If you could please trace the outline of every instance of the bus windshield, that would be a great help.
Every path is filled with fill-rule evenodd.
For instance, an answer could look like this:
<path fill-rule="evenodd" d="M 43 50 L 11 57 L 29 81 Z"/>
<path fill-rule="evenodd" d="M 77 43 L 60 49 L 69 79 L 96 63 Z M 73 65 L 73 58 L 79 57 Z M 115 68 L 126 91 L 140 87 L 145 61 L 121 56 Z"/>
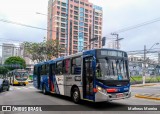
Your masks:
<path fill-rule="evenodd" d="M 103 59 L 99 59 L 97 60 L 96 69 L 96 78 L 102 80 L 127 80 L 129 79 L 127 67 L 127 60 L 119 59 L 109 59 L 105 58 Z"/>
<path fill-rule="evenodd" d="M 15 73 L 16 79 L 26 80 L 28 78 L 29 74 L 26 72 L 17 72 Z"/>

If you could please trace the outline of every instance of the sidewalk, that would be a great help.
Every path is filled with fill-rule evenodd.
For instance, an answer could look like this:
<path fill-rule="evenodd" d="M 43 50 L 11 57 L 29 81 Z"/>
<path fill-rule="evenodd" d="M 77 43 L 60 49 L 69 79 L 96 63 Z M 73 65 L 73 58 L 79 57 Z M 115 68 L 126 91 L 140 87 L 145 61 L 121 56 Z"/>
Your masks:
<path fill-rule="evenodd" d="M 148 93 L 144 93 L 140 94 L 136 94 L 135 97 L 140 98 L 149 99 L 156 100 L 160 100 L 160 94 L 156 94 Z"/>
<path fill-rule="evenodd" d="M 131 87 L 142 87 L 149 86 L 160 85 L 160 83 L 146 83 L 145 85 L 141 84 L 131 85 Z"/>
<path fill-rule="evenodd" d="M 156 94 L 150 93 L 139 93 L 134 96 L 138 98 L 149 99 L 156 100 L 160 100 L 160 90 L 159 92 L 158 90 Z M 151 86 L 155 87 L 153 86 L 158 87 L 160 88 L 160 83 L 146 83 L 145 85 L 141 84 L 132 85 L 131 87 L 142 87 L 143 88 L 144 87 Z"/>

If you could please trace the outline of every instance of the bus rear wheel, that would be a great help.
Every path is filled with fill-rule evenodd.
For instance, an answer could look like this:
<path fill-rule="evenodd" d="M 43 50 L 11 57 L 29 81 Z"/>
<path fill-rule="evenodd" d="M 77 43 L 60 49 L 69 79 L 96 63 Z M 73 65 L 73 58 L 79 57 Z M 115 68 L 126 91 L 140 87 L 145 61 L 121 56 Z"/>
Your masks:
<path fill-rule="evenodd" d="M 46 87 L 47 86 L 43 85 L 42 91 L 44 95 L 47 95 Z"/>
<path fill-rule="evenodd" d="M 76 103 L 76 104 L 80 102 L 80 93 L 78 88 L 74 88 L 72 94 L 72 96 L 71 96 L 74 103 Z"/>

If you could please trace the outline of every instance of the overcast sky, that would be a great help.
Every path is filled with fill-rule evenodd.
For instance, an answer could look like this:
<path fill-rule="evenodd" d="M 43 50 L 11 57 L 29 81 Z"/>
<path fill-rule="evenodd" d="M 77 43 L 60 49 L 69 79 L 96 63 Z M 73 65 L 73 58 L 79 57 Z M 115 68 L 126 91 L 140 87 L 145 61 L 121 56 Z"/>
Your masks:
<path fill-rule="evenodd" d="M 160 18 L 160 0 L 91 0 L 89 1 L 93 3 L 103 7 L 103 36 L 107 36 L 110 37 L 110 33 L 115 31 L 147 21 L 152 20 L 156 18 Z M 36 12 L 40 12 L 46 14 L 47 14 L 47 10 L 48 0 L 0 0 L 0 20 L 3 19 L 22 23 L 34 26 L 45 28 L 47 28 L 47 17 L 43 15 L 37 15 Z M 160 38 L 159 34 L 160 30 L 160 21 L 155 23 L 154 23 L 132 30 L 120 33 L 119 34 L 120 38 L 124 38 L 125 39 L 121 41 L 121 49 L 126 50 L 124 51 L 137 50 L 142 50 L 145 44 L 149 49 L 153 44 L 157 43 L 155 42 L 160 42 Z M 10 24 L 5 23 L 0 21 L 0 41 L 4 40 L 5 39 L 10 39 L 24 41 L 42 41 L 45 36 L 46 38 L 46 31 L 34 29 L 16 25 Z M 160 48 L 160 44 L 159 46 L 155 46 L 155 48 Z"/>

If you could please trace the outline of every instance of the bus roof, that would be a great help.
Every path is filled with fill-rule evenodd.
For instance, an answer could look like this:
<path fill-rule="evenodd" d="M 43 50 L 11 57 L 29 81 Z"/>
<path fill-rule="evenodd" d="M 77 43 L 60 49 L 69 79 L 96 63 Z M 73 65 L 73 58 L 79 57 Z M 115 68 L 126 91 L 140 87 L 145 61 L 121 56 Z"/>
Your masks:
<path fill-rule="evenodd" d="M 50 60 L 45 62 L 41 62 L 37 64 L 35 64 L 35 66 L 39 66 L 47 63 L 50 64 L 54 63 L 58 61 L 72 57 L 78 56 L 81 55 L 85 55 L 89 54 L 94 55 L 96 51 L 97 50 L 104 50 L 117 51 L 125 52 L 126 53 L 125 51 L 115 49 L 107 48 L 100 48 L 98 49 L 85 50 L 82 52 L 78 52 L 78 53 L 66 56 L 57 58 L 53 60 Z"/>

